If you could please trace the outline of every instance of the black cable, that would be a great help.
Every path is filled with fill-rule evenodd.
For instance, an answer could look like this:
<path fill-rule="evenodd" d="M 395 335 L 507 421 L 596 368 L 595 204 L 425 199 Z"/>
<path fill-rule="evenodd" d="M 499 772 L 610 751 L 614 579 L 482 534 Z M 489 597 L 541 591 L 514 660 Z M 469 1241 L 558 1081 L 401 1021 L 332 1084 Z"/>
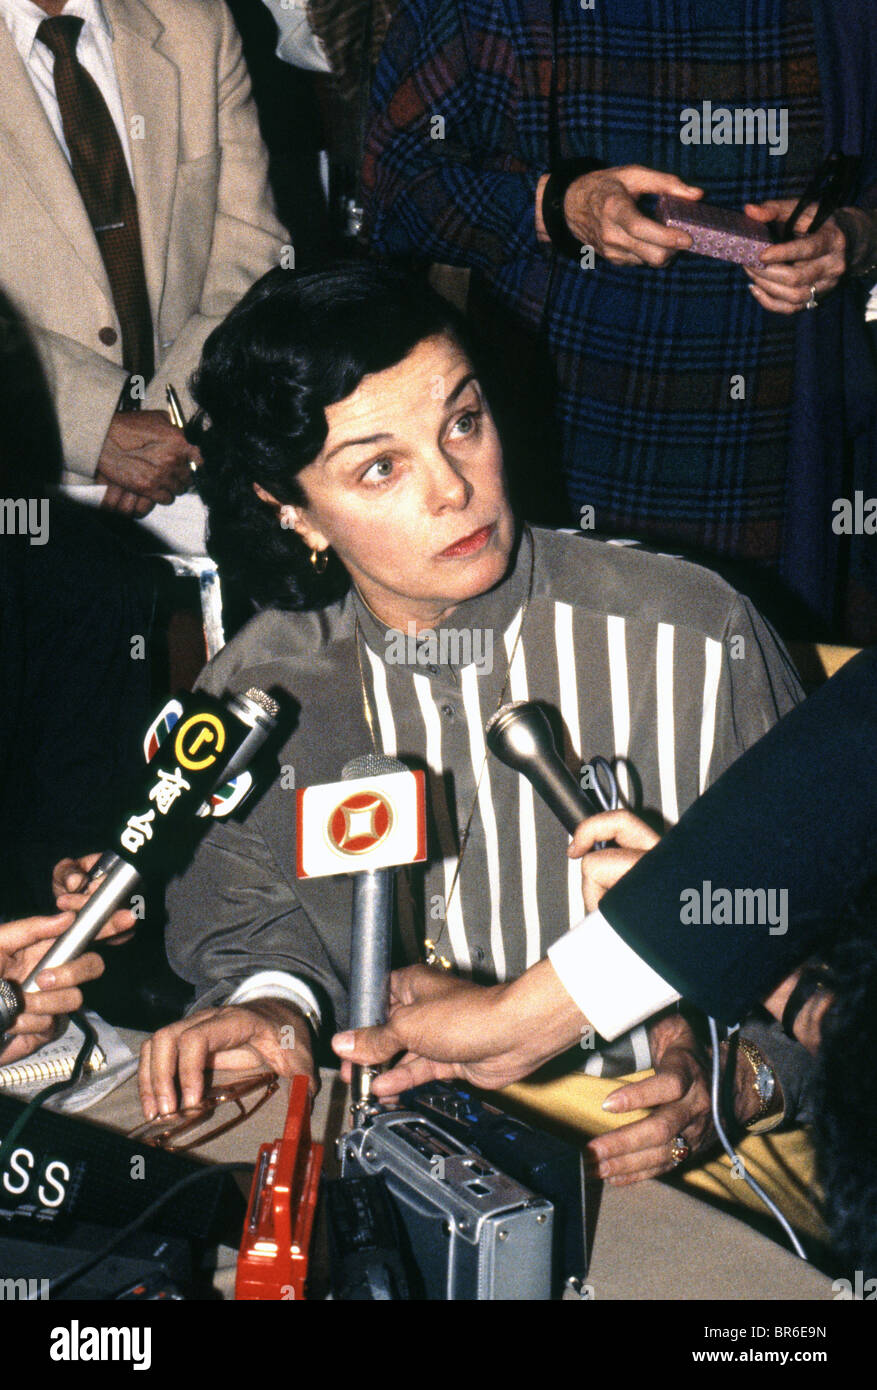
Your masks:
<path fill-rule="evenodd" d="M 95 1032 L 84 1013 L 76 1012 L 70 1016 L 70 1021 L 83 1033 L 83 1041 L 76 1056 L 70 1076 L 52 1084 L 38 1092 L 25 1107 L 22 1113 L 12 1126 L 0 1145 L 0 1171 L 4 1167 L 20 1134 L 35 1112 L 50 1097 L 72 1087 L 79 1081 L 87 1061 L 98 1041 Z"/>
<path fill-rule="evenodd" d="M 173 1198 L 183 1189 L 195 1182 L 219 1173 L 244 1172 L 251 1173 L 254 1164 L 238 1162 L 206 1165 L 203 1169 L 187 1175 L 175 1183 L 160 1197 L 155 1200 L 136 1218 L 114 1235 L 101 1249 L 49 1283 L 48 1298 L 55 1297 L 61 1289 L 88 1273 L 105 1259 L 125 1240 L 139 1229 L 164 1205 Z"/>

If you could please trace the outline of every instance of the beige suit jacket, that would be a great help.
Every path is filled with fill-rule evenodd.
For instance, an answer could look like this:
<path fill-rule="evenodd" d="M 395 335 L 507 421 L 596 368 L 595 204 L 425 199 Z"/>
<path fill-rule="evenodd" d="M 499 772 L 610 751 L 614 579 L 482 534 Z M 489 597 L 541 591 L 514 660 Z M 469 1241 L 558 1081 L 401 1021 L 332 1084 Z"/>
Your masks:
<path fill-rule="evenodd" d="M 165 383 L 173 381 L 189 410 L 188 378 L 197 365 L 204 339 L 260 275 L 278 263 L 286 234 L 274 214 L 267 181 L 267 162 L 237 31 L 222 0 L 102 0 L 113 31 L 113 54 L 129 132 L 146 277 L 155 333 L 156 374 L 147 389 L 144 408 L 165 409 Z M 0 285 L 28 322 L 45 363 L 58 414 L 66 464 L 65 483 L 90 480 L 127 374 L 121 364 L 121 338 L 106 272 L 72 173 L 4 23 L 0 23 Z M 100 332 L 114 328 L 117 342 L 105 345 Z"/>

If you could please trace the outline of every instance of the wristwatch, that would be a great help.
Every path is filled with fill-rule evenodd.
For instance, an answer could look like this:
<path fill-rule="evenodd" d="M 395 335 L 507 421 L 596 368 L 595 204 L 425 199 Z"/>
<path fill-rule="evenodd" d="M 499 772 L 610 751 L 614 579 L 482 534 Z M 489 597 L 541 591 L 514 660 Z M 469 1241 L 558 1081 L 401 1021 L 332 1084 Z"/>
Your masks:
<path fill-rule="evenodd" d="M 759 1049 L 745 1038 L 740 1038 L 738 1048 L 752 1068 L 752 1086 L 758 1101 L 758 1110 L 744 1125 L 745 1130 L 752 1132 L 766 1120 L 777 1096 L 777 1081 L 775 1073 Z M 778 1116 L 770 1116 L 771 1120 L 778 1123 L 782 1115 L 781 1111 Z"/>

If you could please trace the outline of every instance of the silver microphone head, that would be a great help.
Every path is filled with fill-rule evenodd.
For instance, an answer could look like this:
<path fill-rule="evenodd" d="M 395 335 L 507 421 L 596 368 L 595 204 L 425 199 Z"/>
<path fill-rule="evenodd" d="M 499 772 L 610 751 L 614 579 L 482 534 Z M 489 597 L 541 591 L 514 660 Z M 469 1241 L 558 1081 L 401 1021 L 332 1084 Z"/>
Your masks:
<path fill-rule="evenodd" d="M 21 1004 L 17 988 L 8 979 L 2 978 L 0 982 L 0 1034 L 5 1033 L 6 1029 L 12 1025 L 21 1010 Z"/>
<path fill-rule="evenodd" d="M 400 773 L 409 770 L 398 759 L 384 754 L 378 754 L 372 752 L 349 761 L 344 767 L 341 774 L 341 780 L 354 780 L 362 778 Z"/>
<path fill-rule="evenodd" d="M 505 704 L 492 715 L 485 726 L 486 745 L 499 759 L 514 770 L 521 771 L 528 767 L 534 759 L 557 755 L 555 740 L 548 718 L 540 707 L 530 702 L 521 701 Z"/>
<path fill-rule="evenodd" d="M 251 687 L 243 694 L 235 694 L 227 700 L 228 707 L 240 720 L 254 728 L 257 724 L 273 726 L 280 711 L 280 706 L 275 700 L 259 688 Z"/>

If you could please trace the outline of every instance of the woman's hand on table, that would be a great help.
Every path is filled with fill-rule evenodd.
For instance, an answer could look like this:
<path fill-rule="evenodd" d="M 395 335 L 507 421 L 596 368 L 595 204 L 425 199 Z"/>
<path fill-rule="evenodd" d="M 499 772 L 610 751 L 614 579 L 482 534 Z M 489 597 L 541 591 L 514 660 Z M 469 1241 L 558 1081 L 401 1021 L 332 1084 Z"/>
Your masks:
<path fill-rule="evenodd" d="M 650 1027 L 649 1034 L 655 1076 L 642 1081 L 631 1083 L 613 1091 L 603 1107 L 614 1115 L 647 1108 L 651 1114 L 590 1141 L 587 1146 L 592 1174 L 621 1187 L 674 1170 L 676 1166 L 670 1151 L 678 1135 L 686 1141 L 692 1155 L 706 1148 L 716 1140 L 711 1117 L 709 1082 L 710 1062 L 685 1019 L 676 1013 L 662 1018 Z"/>
<path fill-rule="evenodd" d="M 147 1120 L 196 1105 L 203 1097 L 206 1070 L 248 1071 L 265 1064 L 282 1077 L 307 1074 L 313 1096 L 319 1084 L 313 1059 L 309 1027 L 303 1013 L 284 1000 L 264 999 L 241 1004 L 206 1008 L 160 1030 L 144 1042 L 141 1049 L 138 1083 L 143 1114 Z"/>

